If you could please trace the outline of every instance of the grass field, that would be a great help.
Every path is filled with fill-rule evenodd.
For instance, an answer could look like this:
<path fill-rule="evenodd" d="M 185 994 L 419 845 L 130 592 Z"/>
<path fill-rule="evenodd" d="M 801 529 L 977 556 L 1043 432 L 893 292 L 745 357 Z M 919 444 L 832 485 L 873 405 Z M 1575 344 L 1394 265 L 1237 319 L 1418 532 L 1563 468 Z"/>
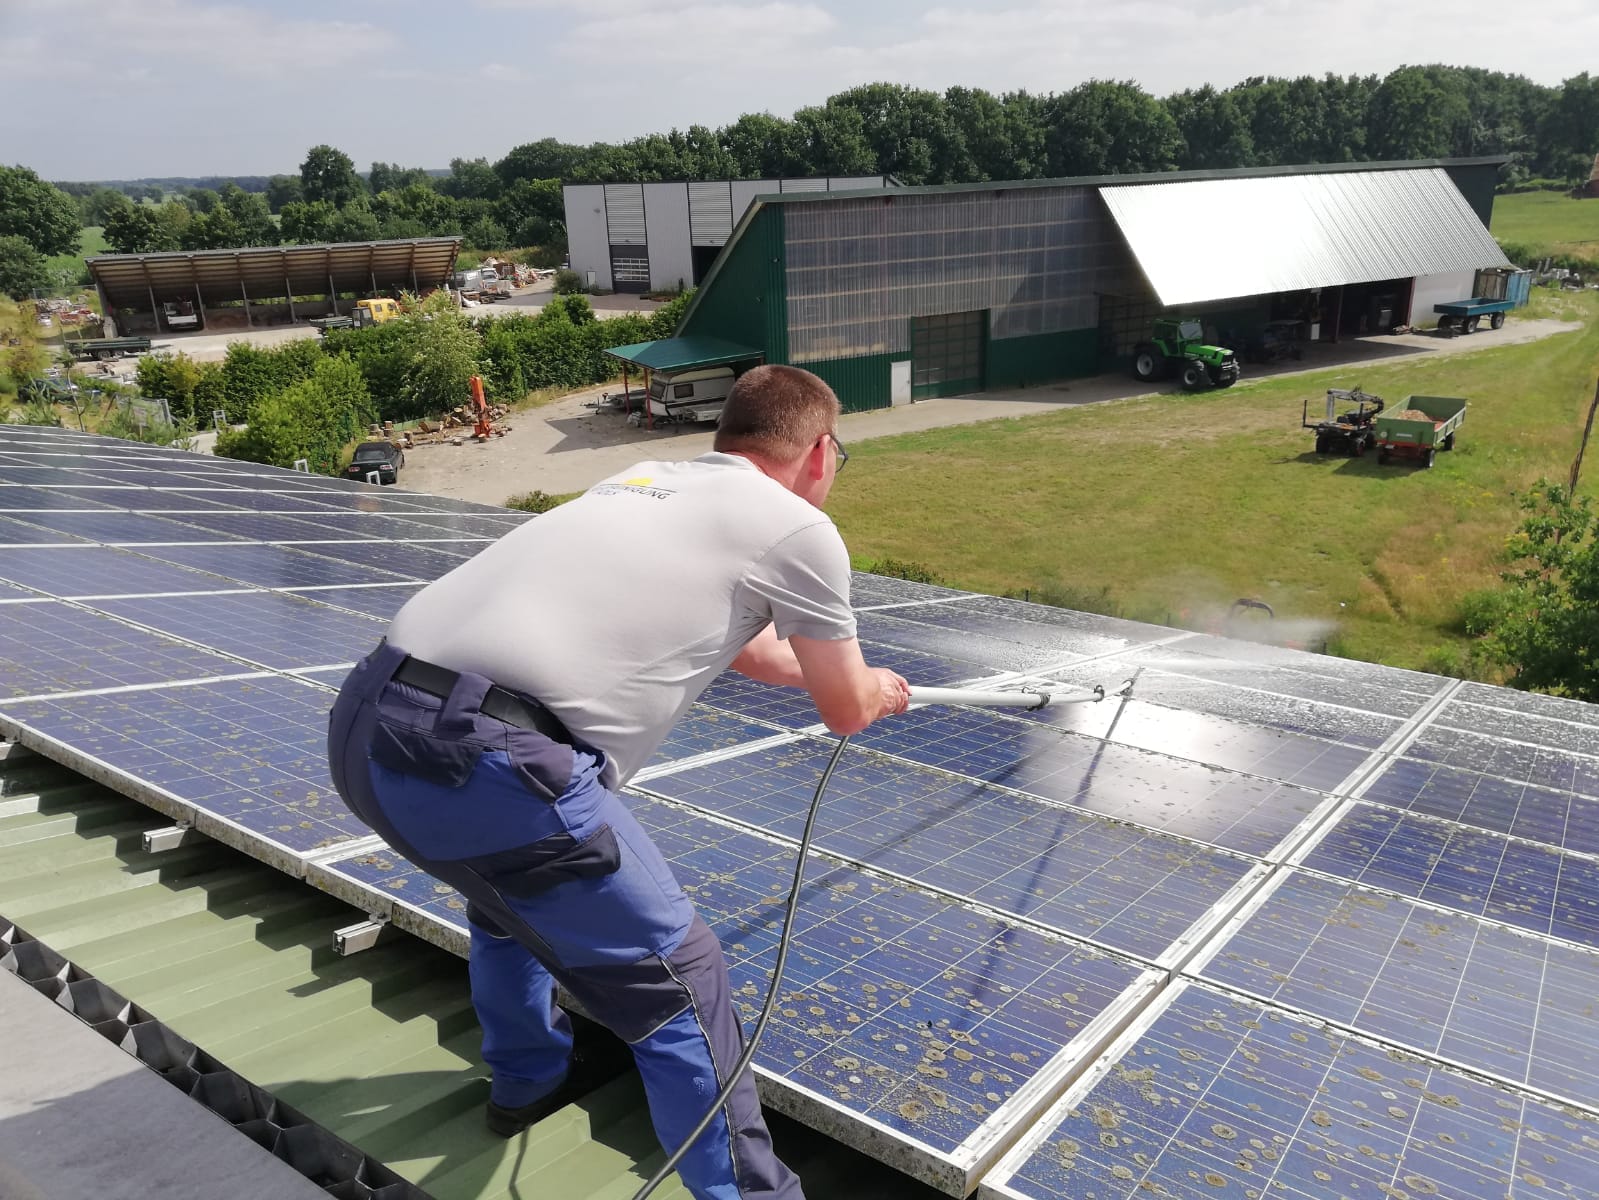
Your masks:
<path fill-rule="evenodd" d="M 953 585 L 994 593 L 1052 593 L 1057 602 L 1198 629 L 1214 629 L 1234 599 L 1255 596 L 1273 605 L 1279 618 L 1305 622 L 1304 640 L 1350 656 L 1439 671 L 1461 671 L 1470 644 L 1455 627 L 1460 596 L 1498 583 L 1501 547 L 1521 518 L 1513 494 L 1541 476 L 1567 477 L 1599 364 L 1599 295 L 1539 293 L 1533 312 L 1584 319 L 1588 328 L 1535 343 L 1258 382 L 1200 395 L 1171 394 L 865 442 L 828 503 L 859 566 L 884 556 L 921 563 Z M 1300 425 L 1302 400 L 1356 384 L 1396 402 L 1410 394 L 1461 395 L 1472 401 L 1457 447 L 1429 471 L 1363 459 L 1318 458 Z M 1593 492 L 1599 466 L 1592 466 L 1584 490 Z"/>
<path fill-rule="evenodd" d="M 80 247 L 77 253 L 51 256 L 45 260 L 52 276 L 59 272 L 66 272 L 69 280 L 78 280 L 85 272 L 84 257 L 107 253 L 109 248 L 104 238 L 102 226 L 89 226 L 81 231 Z M 75 284 L 66 290 L 73 291 L 77 289 Z"/>
<path fill-rule="evenodd" d="M 1574 200 L 1563 194 L 1551 192 L 1528 192 L 1494 197 L 1492 232 L 1501 241 L 1551 250 L 1599 260 L 1599 199 Z"/>

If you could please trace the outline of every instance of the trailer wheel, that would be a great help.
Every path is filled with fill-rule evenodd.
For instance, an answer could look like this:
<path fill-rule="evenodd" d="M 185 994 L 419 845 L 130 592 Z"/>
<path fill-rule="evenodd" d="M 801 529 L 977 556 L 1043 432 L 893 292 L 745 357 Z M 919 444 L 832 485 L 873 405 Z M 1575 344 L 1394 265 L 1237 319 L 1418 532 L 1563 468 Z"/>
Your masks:
<path fill-rule="evenodd" d="M 1471 315 L 1463 319 L 1462 328 L 1464 333 L 1469 334 L 1476 332 L 1479 326 L 1480 318 L 1478 315 Z"/>
<path fill-rule="evenodd" d="M 1437 327 L 1439 331 L 1447 333 L 1453 329 L 1454 319 L 1451 315 L 1446 314 L 1440 316 Z"/>
<path fill-rule="evenodd" d="M 1494 330 L 1498 330 L 1502 328 L 1505 322 L 1505 314 L 1502 312 L 1496 312 L 1490 315 L 1490 327 Z"/>
<path fill-rule="evenodd" d="M 1455 434 L 1452 432 L 1444 438 L 1441 448 L 1445 451 L 1449 451 L 1453 449 L 1455 444 Z"/>
<path fill-rule="evenodd" d="M 1436 457 L 1436 449 L 1429 449 L 1427 452 L 1423 461 L 1423 466 L 1427 469 L 1431 469 L 1434 465 Z"/>
<path fill-rule="evenodd" d="M 1391 452 L 1386 446 L 1379 449 L 1377 461 L 1380 465 L 1388 463 L 1391 457 Z"/>
<path fill-rule="evenodd" d="M 110 361 L 120 356 L 116 350 L 103 349 L 95 352 L 96 358 L 100 361 Z"/>

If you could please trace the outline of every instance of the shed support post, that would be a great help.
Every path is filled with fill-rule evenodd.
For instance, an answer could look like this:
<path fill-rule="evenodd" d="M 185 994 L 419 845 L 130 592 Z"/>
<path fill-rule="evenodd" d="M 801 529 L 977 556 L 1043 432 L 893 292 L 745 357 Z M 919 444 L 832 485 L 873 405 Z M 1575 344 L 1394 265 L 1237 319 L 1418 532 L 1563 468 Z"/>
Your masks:
<path fill-rule="evenodd" d="M 152 311 L 152 316 L 155 332 L 159 334 L 161 330 L 160 323 L 160 310 L 155 298 L 153 290 L 153 285 L 147 282 L 147 289 Z"/>
<path fill-rule="evenodd" d="M 412 284 L 412 290 L 413 294 L 419 293 L 419 285 L 415 269 L 413 264 L 410 271 L 410 275 Z"/>
<path fill-rule="evenodd" d="M 1337 297 L 1335 302 L 1332 337 L 1331 341 L 1336 344 L 1340 341 L 1342 312 L 1344 303 L 1345 286 L 1340 285 L 1337 290 Z"/>
<path fill-rule="evenodd" d="M 247 328 L 253 328 L 253 320 L 250 310 L 250 300 L 241 275 L 240 284 L 241 292 L 241 296 L 243 300 L 244 314 L 246 316 Z"/>
<path fill-rule="evenodd" d="M 103 287 L 97 279 L 96 284 L 96 292 L 100 303 L 102 315 L 102 334 L 106 337 L 112 337 L 119 336 L 119 330 L 116 324 L 113 310 Z"/>
<path fill-rule="evenodd" d="M 371 295 L 375 297 L 378 293 L 378 290 L 375 278 L 375 270 L 369 270 L 369 277 L 371 285 Z"/>
<path fill-rule="evenodd" d="M 285 283 L 285 295 L 289 310 L 291 325 L 296 319 L 296 315 L 294 309 L 292 294 L 292 287 L 287 274 L 284 281 Z"/>
<path fill-rule="evenodd" d="M 328 277 L 329 292 L 328 293 L 332 309 L 332 315 L 336 316 L 340 315 L 337 305 L 337 295 L 334 284 L 333 276 L 330 270 Z"/>
<path fill-rule="evenodd" d="M 199 318 L 199 328 L 203 329 L 208 327 L 208 322 L 205 310 L 203 295 L 197 280 L 195 281 L 195 290 L 198 308 Z"/>

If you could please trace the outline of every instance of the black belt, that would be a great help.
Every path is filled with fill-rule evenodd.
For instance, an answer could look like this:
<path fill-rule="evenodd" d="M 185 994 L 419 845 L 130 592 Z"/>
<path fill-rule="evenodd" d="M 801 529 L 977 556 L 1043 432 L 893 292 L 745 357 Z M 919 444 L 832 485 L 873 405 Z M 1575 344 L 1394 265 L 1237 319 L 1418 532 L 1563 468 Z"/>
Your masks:
<path fill-rule="evenodd" d="M 490 685 L 478 709 L 482 713 L 516 727 L 539 732 L 551 740 L 567 745 L 573 745 L 573 738 L 559 719 L 543 705 L 529 698 L 496 685 Z M 408 656 L 401 662 L 391 679 L 443 700 L 450 696 L 459 678 L 458 672 Z"/>

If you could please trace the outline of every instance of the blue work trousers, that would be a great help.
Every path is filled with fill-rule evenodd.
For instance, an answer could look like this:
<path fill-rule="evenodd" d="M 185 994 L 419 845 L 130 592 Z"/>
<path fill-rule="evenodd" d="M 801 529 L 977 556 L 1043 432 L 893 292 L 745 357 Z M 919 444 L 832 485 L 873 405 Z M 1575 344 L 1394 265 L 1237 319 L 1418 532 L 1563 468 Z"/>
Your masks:
<path fill-rule="evenodd" d="M 676 1149 L 712 1102 L 744 1047 L 720 943 L 691 906 L 655 845 L 619 798 L 600 783 L 605 759 L 597 750 L 563 744 L 478 711 L 491 681 L 465 672 L 443 700 L 391 678 L 406 654 L 385 641 L 348 676 L 330 716 L 329 753 L 334 784 L 351 809 L 416 866 L 456 888 L 468 901 L 471 982 L 495 1104 L 520 1108 L 560 1086 L 570 1062 L 571 1026 L 555 1002 L 556 984 L 631 1047 L 644 1083 L 657 1136 L 668 1151 Z M 800 1183 L 773 1153 L 751 1072 L 745 1072 L 715 1120 L 678 1167 L 680 1176 L 698 1200 L 802 1200 Z"/>

